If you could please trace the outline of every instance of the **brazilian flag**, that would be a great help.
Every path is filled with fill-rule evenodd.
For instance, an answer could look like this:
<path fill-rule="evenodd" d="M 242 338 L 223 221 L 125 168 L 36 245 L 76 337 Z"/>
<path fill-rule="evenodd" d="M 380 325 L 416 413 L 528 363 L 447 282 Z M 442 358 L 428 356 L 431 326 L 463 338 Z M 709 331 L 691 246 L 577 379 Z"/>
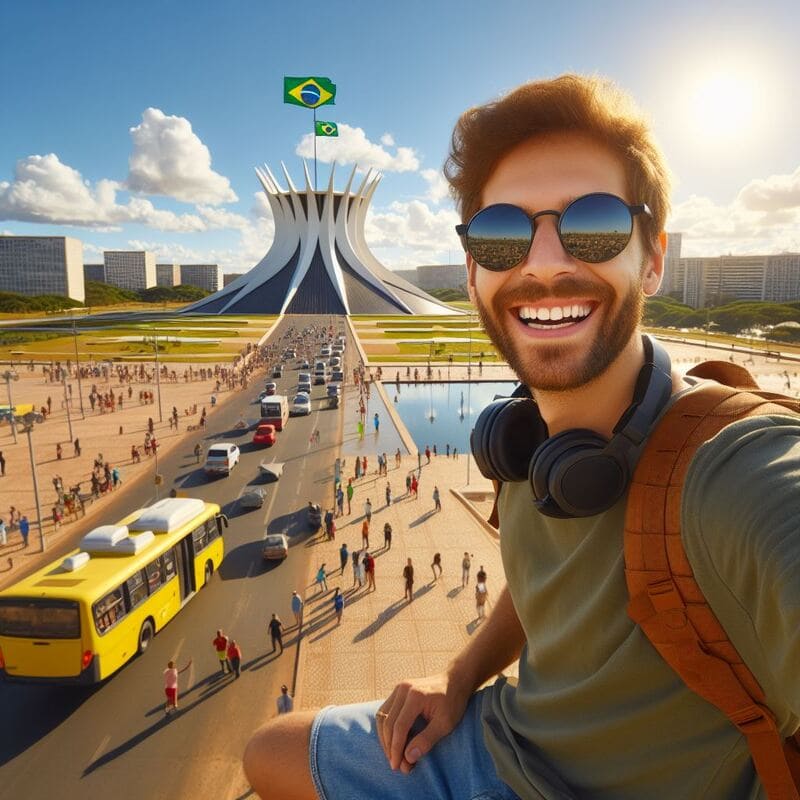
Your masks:
<path fill-rule="evenodd" d="M 336 92 L 336 86 L 326 77 L 288 77 L 284 76 L 284 103 L 294 104 L 309 108 L 315 108 L 327 104 L 333 104 Z"/>
<path fill-rule="evenodd" d="M 315 126 L 315 132 L 316 136 L 325 137 L 338 137 L 338 126 L 336 123 L 328 121 L 316 121 Z"/>

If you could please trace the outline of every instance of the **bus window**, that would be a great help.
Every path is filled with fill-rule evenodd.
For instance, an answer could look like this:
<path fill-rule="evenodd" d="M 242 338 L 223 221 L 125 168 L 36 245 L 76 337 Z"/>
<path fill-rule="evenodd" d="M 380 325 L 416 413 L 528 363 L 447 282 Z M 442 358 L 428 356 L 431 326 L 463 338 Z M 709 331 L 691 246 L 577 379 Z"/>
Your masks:
<path fill-rule="evenodd" d="M 0 598 L 0 636 L 18 637 L 38 639 L 43 638 L 63 639 L 80 637 L 80 624 L 78 606 L 76 601 L 49 599 L 17 598 Z"/>
<path fill-rule="evenodd" d="M 209 536 L 205 524 L 201 524 L 192 531 L 192 536 L 195 555 L 200 552 L 209 545 Z"/>
<path fill-rule="evenodd" d="M 206 520 L 205 525 L 208 543 L 210 543 L 217 539 L 221 535 L 216 521 L 213 517 L 212 519 Z"/>
<path fill-rule="evenodd" d="M 173 549 L 169 549 L 162 555 L 164 571 L 164 578 L 165 582 L 170 581 L 176 574 L 175 558 Z"/>
<path fill-rule="evenodd" d="M 144 579 L 142 571 L 138 571 L 131 576 L 126 582 L 129 602 L 129 611 L 137 606 L 147 598 L 148 594 L 147 586 Z"/>
<path fill-rule="evenodd" d="M 110 592 L 94 604 L 93 610 L 94 610 L 95 623 L 98 633 L 103 634 L 125 615 L 122 587 L 120 586 Z"/>
<path fill-rule="evenodd" d="M 152 594 L 159 589 L 163 582 L 162 577 L 161 561 L 160 557 L 150 563 L 145 567 L 147 578 L 149 593 Z"/>

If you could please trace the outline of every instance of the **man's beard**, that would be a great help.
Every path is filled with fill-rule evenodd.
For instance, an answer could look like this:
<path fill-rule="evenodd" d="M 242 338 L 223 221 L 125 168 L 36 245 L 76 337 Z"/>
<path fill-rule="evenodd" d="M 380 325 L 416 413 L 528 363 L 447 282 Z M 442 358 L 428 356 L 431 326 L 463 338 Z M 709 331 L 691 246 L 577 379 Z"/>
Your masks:
<path fill-rule="evenodd" d="M 525 385 L 533 390 L 546 391 L 571 391 L 585 385 L 600 375 L 610 366 L 629 343 L 641 321 L 644 305 L 641 276 L 630 287 L 615 315 L 607 311 L 598 332 L 580 361 L 568 356 L 575 348 L 574 343 L 562 344 L 555 340 L 540 340 L 529 345 L 530 355 L 520 352 L 513 336 L 509 334 L 498 320 L 506 318 L 509 306 L 529 305 L 534 306 L 544 299 L 590 297 L 600 302 L 592 313 L 599 313 L 600 308 L 610 310 L 614 299 L 614 291 L 606 284 L 596 285 L 568 278 L 559 283 L 552 292 L 518 287 L 498 292 L 493 299 L 492 310 L 482 302 L 480 296 L 476 294 L 476 304 L 483 327 L 501 354 Z"/>

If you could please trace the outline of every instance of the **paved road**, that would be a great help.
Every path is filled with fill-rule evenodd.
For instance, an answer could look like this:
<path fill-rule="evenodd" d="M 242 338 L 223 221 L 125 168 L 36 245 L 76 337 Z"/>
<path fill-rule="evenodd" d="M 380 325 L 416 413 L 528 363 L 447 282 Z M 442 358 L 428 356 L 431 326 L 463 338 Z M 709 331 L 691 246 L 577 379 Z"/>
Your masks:
<path fill-rule="evenodd" d="M 251 403 L 263 385 L 259 380 L 218 412 L 206 440 L 239 442 L 243 460 L 230 477 L 207 482 L 190 451 L 195 439 L 162 461 L 160 472 L 173 478 L 171 485 L 190 495 L 220 503 L 231 521 L 226 538 L 226 556 L 217 575 L 154 640 L 145 656 L 135 659 L 103 685 L 92 689 L 0 684 L 0 795 L 34 800 L 52 798 L 231 798 L 249 795 L 239 764 L 247 736 L 264 717 L 264 707 L 272 708 L 281 683 L 293 684 L 297 653 L 295 632 L 290 629 L 283 639 L 287 649 L 282 655 L 270 654 L 265 622 L 275 610 L 288 626 L 292 618 L 288 604 L 292 589 L 303 589 L 315 537 L 308 529 L 305 509 L 309 498 L 324 504 L 331 494 L 332 466 L 341 440 L 342 410 L 329 410 L 323 399 L 324 387 L 314 387 L 311 416 L 292 418 L 267 457 L 286 462 L 281 482 L 265 485 L 268 494 L 263 509 L 240 513 L 234 500 L 247 483 L 259 483 L 257 466 L 266 451 L 250 446 L 250 436 L 232 429 L 240 415 L 256 420 L 259 407 Z M 211 640 L 219 626 L 236 638 L 243 650 L 243 673 L 240 681 L 219 677 Z M 193 666 L 181 676 L 180 713 L 167 720 L 163 715 L 162 672 L 170 658 L 184 664 L 191 657 Z M 292 547 L 285 563 L 264 565 L 260 552 L 265 530 L 289 532 Z M 107 503 L 109 523 L 152 498 L 153 486 L 143 483 Z M 297 375 L 292 363 L 278 382 L 280 391 L 292 395 Z M 293 318 L 282 321 L 270 340 L 275 341 L 292 325 L 301 327 L 312 320 Z M 309 435 L 317 427 L 322 435 L 320 445 L 311 445 Z"/>

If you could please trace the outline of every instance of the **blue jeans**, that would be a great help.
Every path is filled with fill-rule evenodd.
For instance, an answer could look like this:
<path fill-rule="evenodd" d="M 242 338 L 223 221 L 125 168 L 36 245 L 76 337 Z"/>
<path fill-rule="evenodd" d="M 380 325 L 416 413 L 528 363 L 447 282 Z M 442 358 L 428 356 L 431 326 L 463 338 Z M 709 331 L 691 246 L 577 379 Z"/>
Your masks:
<path fill-rule="evenodd" d="M 471 698 L 461 722 L 448 736 L 440 740 L 429 754 L 420 759 L 408 775 L 391 769 L 378 739 L 375 724 L 375 715 L 383 701 L 343 706 L 330 706 L 319 712 L 313 721 L 310 740 L 310 768 L 316 790 L 322 800 L 406 800 L 413 798 L 428 800 L 519 800 L 510 788 L 499 779 L 484 742 L 481 720 L 482 692 Z M 421 729 L 415 725 L 414 733 Z"/>

